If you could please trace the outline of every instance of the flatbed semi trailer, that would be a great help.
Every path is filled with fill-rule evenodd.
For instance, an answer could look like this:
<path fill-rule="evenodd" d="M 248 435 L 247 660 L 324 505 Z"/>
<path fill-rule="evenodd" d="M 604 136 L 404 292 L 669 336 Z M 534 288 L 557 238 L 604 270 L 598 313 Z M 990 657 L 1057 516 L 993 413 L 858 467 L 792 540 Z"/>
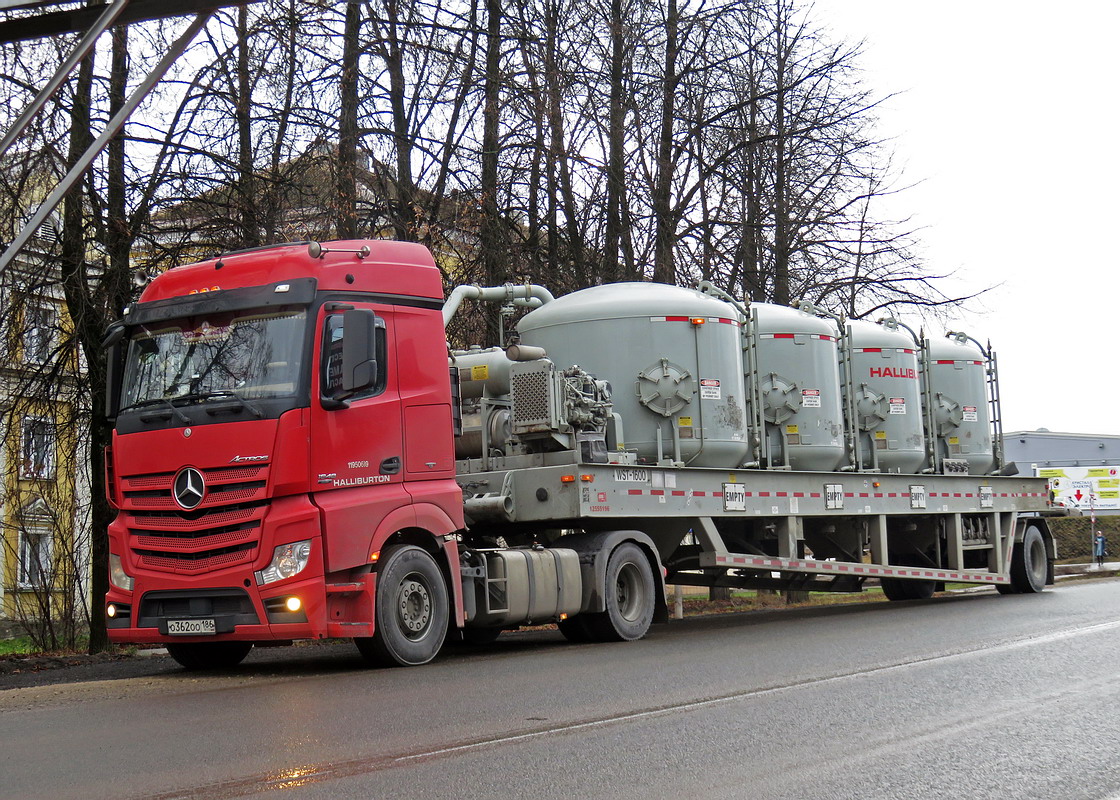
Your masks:
<path fill-rule="evenodd" d="M 383 240 L 281 245 L 231 254 L 170 270 L 155 279 L 106 336 L 114 441 L 106 456 L 108 496 L 119 512 L 110 529 L 110 588 L 104 603 L 111 640 L 162 643 L 188 669 L 236 665 L 254 645 L 345 636 L 376 664 L 419 665 L 434 659 L 448 639 L 486 640 L 524 624 L 554 622 L 573 640 L 633 640 L 668 618 L 665 584 L 855 592 L 877 581 L 891 600 L 921 599 L 946 581 L 992 585 L 1002 592 L 1037 592 L 1053 581 L 1054 548 L 1045 480 L 1007 475 L 1000 455 L 994 355 L 960 333 L 933 342 L 913 336 L 895 319 L 876 324 L 835 318 L 807 305 L 796 309 L 741 303 L 709 286 L 696 290 L 653 284 L 606 285 L 556 298 L 540 286 L 456 287 L 446 299 L 431 253 L 418 245 Z M 464 302 L 528 306 L 511 346 L 450 350 L 444 329 Z"/>

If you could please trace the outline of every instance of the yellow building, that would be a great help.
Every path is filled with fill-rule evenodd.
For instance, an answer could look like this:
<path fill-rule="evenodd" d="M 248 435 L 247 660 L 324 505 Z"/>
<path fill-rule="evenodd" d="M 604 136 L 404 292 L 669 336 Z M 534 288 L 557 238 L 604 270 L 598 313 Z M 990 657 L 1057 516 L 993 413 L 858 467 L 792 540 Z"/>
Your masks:
<path fill-rule="evenodd" d="M 55 230 L 47 225 L 0 278 L 0 317 L 4 332 L 0 367 L 0 615 L 9 630 L 26 629 L 39 643 L 69 644 L 88 622 L 89 498 L 88 462 L 81 441 L 88 426 L 88 399 L 83 396 L 83 367 L 72 337 L 52 257 Z"/>

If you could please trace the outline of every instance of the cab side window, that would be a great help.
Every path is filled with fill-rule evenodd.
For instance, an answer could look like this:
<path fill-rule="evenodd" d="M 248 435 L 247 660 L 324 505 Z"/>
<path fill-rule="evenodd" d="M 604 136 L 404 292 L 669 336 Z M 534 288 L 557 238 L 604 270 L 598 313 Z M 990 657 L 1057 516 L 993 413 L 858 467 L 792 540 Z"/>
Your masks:
<path fill-rule="evenodd" d="M 342 381 L 342 352 L 345 333 L 343 313 L 328 315 L 325 320 L 322 346 L 321 395 L 324 401 L 336 402 L 343 399 L 350 402 L 378 395 L 385 391 L 387 383 L 387 334 L 385 321 L 381 317 L 376 318 L 374 332 L 374 351 L 377 365 L 376 378 L 372 386 L 362 390 L 351 396 L 343 398 Z"/>

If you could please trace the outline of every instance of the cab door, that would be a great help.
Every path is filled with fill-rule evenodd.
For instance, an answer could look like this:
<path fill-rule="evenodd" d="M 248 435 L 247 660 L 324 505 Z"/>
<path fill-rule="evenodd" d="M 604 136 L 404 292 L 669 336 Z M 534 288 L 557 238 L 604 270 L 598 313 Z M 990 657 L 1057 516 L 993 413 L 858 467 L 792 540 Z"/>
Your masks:
<path fill-rule="evenodd" d="M 398 369 L 393 359 L 394 312 L 391 306 L 356 303 L 327 303 L 320 312 L 318 323 L 317 357 L 313 360 L 316 372 L 311 402 L 312 424 L 311 472 L 313 496 L 321 511 L 328 573 L 367 564 L 371 554 L 366 552 L 380 520 L 412 502 L 403 484 L 403 445 Z M 341 392 L 342 344 L 346 337 L 345 312 L 350 309 L 368 309 L 374 313 L 373 384 L 348 396 Z"/>

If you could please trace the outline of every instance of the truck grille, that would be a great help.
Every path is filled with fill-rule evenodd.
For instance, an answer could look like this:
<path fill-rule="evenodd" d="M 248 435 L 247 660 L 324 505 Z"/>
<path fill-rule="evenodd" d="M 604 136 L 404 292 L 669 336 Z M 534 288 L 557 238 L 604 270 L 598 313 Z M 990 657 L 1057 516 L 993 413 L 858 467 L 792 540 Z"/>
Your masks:
<path fill-rule="evenodd" d="M 266 492 L 268 473 L 267 464 L 245 467 L 202 470 L 206 485 L 206 494 L 196 509 L 185 511 L 179 507 L 172 495 L 175 472 L 127 476 L 122 479 L 122 505 L 129 534 L 129 545 L 139 563 L 149 569 L 180 574 L 197 574 L 253 562 L 258 555 L 262 522 L 269 506 Z"/>

